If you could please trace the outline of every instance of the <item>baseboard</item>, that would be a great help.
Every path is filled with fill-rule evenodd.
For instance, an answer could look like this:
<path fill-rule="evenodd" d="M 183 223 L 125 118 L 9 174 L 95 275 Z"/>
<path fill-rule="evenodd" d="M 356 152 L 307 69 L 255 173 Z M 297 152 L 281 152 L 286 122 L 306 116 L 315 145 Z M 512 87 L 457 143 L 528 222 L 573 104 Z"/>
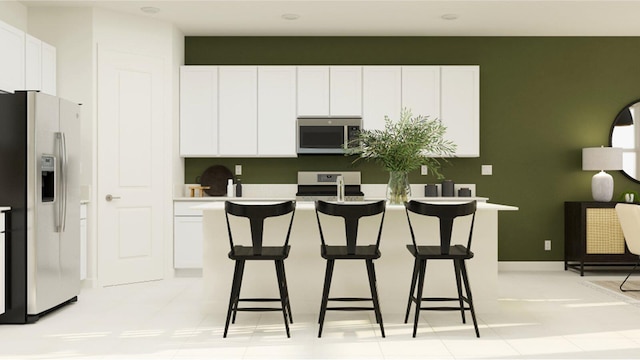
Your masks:
<path fill-rule="evenodd" d="M 564 270 L 564 261 L 498 261 L 498 271 L 560 271 Z"/>

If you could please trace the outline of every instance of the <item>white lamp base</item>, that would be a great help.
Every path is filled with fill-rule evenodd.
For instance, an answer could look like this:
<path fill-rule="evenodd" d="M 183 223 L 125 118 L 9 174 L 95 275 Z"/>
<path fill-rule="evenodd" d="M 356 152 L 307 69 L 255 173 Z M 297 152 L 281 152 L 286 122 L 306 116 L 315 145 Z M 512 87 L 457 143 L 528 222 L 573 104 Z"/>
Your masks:
<path fill-rule="evenodd" d="M 601 171 L 592 177 L 592 195 L 594 200 L 602 202 L 608 202 L 612 200 L 614 186 L 613 177 L 604 171 Z"/>

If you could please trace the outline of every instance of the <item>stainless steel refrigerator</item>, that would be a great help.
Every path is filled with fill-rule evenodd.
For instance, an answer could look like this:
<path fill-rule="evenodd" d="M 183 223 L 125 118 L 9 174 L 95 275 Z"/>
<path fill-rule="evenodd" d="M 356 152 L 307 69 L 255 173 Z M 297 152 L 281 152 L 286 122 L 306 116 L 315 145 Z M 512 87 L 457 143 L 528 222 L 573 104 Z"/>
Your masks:
<path fill-rule="evenodd" d="M 0 205 L 12 207 L 7 226 L 6 271 L 6 312 L 0 316 L 0 323 L 32 323 L 41 316 L 78 299 L 80 287 L 80 105 L 54 96 L 31 91 L 21 91 L 14 94 L 0 94 Z"/>

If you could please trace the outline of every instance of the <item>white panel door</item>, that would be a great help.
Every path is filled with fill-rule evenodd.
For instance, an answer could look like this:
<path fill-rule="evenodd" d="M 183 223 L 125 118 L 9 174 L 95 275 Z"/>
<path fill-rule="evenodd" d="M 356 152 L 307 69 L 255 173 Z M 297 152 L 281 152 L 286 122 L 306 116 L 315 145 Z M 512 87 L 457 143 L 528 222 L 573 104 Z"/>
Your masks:
<path fill-rule="evenodd" d="M 296 156 L 296 68 L 292 66 L 266 66 L 258 67 L 258 156 Z"/>
<path fill-rule="evenodd" d="M 330 116 L 362 116 L 362 66 L 330 66 L 330 88 L 329 92 L 330 98 Z"/>
<path fill-rule="evenodd" d="M 442 66 L 441 71 L 441 119 L 447 127 L 445 138 L 451 140 L 457 145 L 456 156 L 461 157 L 480 157 L 479 140 L 479 66 Z"/>
<path fill-rule="evenodd" d="M 221 66 L 219 71 L 219 151 L 221 156 L 257 156 L 257 66 Z"/>
<path fill-rule="evenodd" d="M 163 203 L 162 199 L 165 163 L 163 159 L 164 149 L 163 139 L 167 113 L 165 109 L 163 69 L 164 65 L 162 58 L 139 55 L 98 48 L 98 116 L 97 120 L 98 148 L 98 213 L 96 217 L 98 224 L 98 281 L 103 286 L 154 280 L 163 278 L 164 238 Z M 110 202 L 108 196 L 114 197 Z"/>
<path fill-rule="evenodd" d="M 41 51 L 42 55 L 41 64 L 41 91 L 48 94 L 57 95 L 57 52 L 55 47 L 42 41 L 42 46 Z"/>
<path fill-rule="evenodd" d="M 410 109 L 414 115 L 420 115 L 427 116 L 431 119 L 440 117 L 440 66 L 402 66 L 402 107 Z"/>
<path fill-rule="evenodd" d="M 25 33 L 20 30 L 0 21 L 0 48 L 1 52 L 0 59 L 0 90 L 11 92 L 24 89 L 25 75 Z"/>
<path fill-rule="evenodd" d="M 401 67 L 397 66 L 365 66 L 363 69 L 363 128 L 368 130 L 379 129 L 384 129 L 385 124 L 384 119 L 387 116 L 395 121 L 399 120 L 401 109 Z"/>
<path fill-rule="evenodd" d="M 41 90 L 42 86 L 42 41 L 30 35 L 26 34 L 25 43 L 25 89 L 30 90 Z"/>
<path fill-rule="evenodd" d="M 297 69 L 297 109 L 298 116 L 329 116 L 329 66 L 299 66 Z"/>
<path fill-rule="evenodd" d="M 181 66 L 180 71 L 180 156 L 187 157 L 214 156 L 218 155 L 218 66 Z"/>

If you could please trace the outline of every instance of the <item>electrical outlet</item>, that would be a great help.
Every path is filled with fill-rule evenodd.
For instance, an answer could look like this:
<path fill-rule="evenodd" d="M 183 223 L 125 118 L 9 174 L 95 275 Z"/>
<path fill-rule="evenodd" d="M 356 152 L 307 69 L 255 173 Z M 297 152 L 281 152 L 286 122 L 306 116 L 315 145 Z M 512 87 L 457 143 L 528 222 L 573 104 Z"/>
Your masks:
<path fill-rule="evenodd" d="M 492 165 L 482 165 L 481 168 L 481 175 L 492 175 Z"/>
<path fill-rule="evenodd" d="M 428 173 L 428 169 L 427 165 L 421 165 L 421 175 L 427 175 Z"/>
<path fill-rule="evenodd" d="M 550 251 L 551 249 L 551 240 L 545 240 L 544 243 L 544 250 L 546 251 Z"/>
<path fill-rule="evenodd" d="M 235 165 L 235 175 L 242 175 L 242 165 Z"/>

